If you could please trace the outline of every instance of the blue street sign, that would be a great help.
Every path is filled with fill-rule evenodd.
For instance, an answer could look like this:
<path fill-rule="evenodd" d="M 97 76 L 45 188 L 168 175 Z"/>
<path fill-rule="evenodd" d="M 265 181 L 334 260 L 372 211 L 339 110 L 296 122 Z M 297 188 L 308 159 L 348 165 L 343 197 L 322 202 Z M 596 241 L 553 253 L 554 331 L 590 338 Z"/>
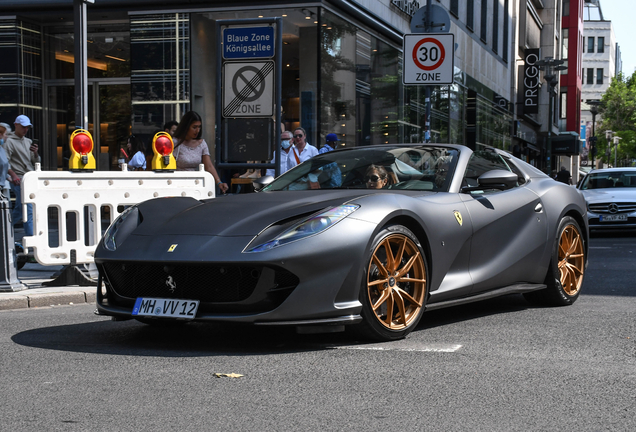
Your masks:
<path fill-rule="evenodd" d="M 265 58 L 270 58 L 274 56 L 274 26 L 261 26 L 259 27 L 232 27 L 223 29 L 223 58 L 228 59 Z"/>

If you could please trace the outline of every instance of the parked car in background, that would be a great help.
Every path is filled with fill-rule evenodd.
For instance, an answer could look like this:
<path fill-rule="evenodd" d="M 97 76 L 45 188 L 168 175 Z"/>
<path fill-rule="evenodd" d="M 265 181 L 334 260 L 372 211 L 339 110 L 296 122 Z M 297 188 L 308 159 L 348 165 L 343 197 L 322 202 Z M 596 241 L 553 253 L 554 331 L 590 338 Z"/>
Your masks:
<path fill-rule="evenodd" d="M 609 168 L 591 171 L 578 186 L 585 198 L 588 212 L 588 218 L 590 230 L 614 229 L 636 229 L 636 168 Z"/>

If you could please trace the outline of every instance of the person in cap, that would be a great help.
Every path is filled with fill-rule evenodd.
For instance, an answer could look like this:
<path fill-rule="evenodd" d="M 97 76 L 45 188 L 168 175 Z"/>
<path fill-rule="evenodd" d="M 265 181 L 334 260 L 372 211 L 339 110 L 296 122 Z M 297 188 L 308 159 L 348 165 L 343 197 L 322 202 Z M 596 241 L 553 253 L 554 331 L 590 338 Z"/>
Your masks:
<path fill-rule="evenodd" d="M 322 169 L 326 174 L 327 179 L 321 187 L 330 188 L 336 188 L 341 186 L 342 182 L 342 175 L 337 163 L 333 162 L 322 167 Z M 338 142 L 340 141 L 335 133 L 328 133 L 325 138 L 326 143 L 319 149 L 319 154 L 323 154 L 335 150 L 338 146 Z"/>
<path fill-rule="evenodd" d="M 339 140 L 340 141 L 335 133 L 330 133 L 326 135 L 325 141 L 326 141 L 325 145 L 323 145 L 319 151 L 319 155 L 336 149 L 338 145 Z"/>
<path fill-rule="evenodd" d="M 13 173 L 10 180 L 12 190 L 16 197 L 15 205 L 12 212 L 12 218 L 14 226 L 22 223 L 23 219 L 23 212 L 21 189 L 22 178 L 26 172 L 35 170 L 35 164 L 41 161 L 38 151 L 38 145 L 25 136 L 32 125 L 29 118 L 25 115 L 19 115 L 14 122 L 15 129 L 13 133 L 8 134 L 5 148 Z M 27 222 L 24 223 L 24 232 L 25 236 L 33 236 L 33 223 L 32 204 L 27 204 Z"/>

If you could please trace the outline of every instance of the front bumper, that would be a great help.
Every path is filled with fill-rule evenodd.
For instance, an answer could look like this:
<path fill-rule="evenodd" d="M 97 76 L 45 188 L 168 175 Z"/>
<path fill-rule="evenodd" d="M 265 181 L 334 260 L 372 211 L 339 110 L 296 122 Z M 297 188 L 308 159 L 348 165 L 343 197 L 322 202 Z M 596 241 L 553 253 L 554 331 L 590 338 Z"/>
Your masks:
<path fill-rule="evenodd" d="M 131 247 L 112 252 L 97 249 L 96 262 L 102 283 L 97 291 L 97 310 L 99 314 L 133 319 L 132 310 L 137 297 L 169 298 L 201 301 L 195 321 L 216 321 L 270 325 L 321 325 L 352 324 L 360 321 L 361 304 L 358 299 L 363 273 L 368 239 L 372 237 L 374 224 L 345 220 L 313 239 L 306 239 L 261 253 L 240 253 L 250 239 L 213 237 L 185 238 L 160 237 L 152 239 L 140 236 L 129 240 Z M 175 252 L 169 253 L 156 244 L 178 244 Z M 343 240 L 353 237 L 363 241 Z M 194 260 L 204 256 L 205 260 Z M 172 282 L 176 288 L 171 289 Z"/>
<path fill-rule="evenodd" d="M 630 229 L 636 229 L 636 212 L 634 212 L 627 214 L 627 220 L 621 221 L 603 221 L 602 218 L 609 215 L 604 213 L 595 213 L 588 210 L 587 214 L 589 227 L 590 230 L 616 230 L 621 229 L 625 230 Z"/>

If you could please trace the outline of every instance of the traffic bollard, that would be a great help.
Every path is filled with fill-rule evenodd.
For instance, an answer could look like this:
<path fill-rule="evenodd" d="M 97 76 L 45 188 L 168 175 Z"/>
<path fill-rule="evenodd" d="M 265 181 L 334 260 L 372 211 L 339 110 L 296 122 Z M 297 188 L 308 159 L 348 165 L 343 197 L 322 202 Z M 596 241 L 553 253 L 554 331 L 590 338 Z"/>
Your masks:
<path fill-rule="evenodd" d="M 2 245 L 0 252 L 0 262 L 2 266 L 2 270 L 0 273 L 0 292 L 11 292 L 24 290 L 28 287 L 21 283 L 17 276 L 17 260 L 11 216 L 10 202 L 4 194 L 0 193 L 0 234 L 2 237 Z"/>

